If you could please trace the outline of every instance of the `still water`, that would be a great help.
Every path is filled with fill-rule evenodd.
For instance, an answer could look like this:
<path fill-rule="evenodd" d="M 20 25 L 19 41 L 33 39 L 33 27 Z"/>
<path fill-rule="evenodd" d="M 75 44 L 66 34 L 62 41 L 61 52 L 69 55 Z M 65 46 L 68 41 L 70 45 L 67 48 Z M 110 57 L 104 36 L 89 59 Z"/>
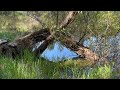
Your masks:
<path fill-rule="evenodd" d="M 83 42 L 84 46 L 85 46 L 90 48 L 102 57 L 103 56 L 104 58 L 106 54 L 106 57 L 110 60 L 114 60 L 112 59 L 116 60 L 120 60 L 120 34 L 118 35 L 117 36 L 108 38 L 107 40 L 95 37 L 92 37 L 86 40 L 84 40 L 84 44 Z M 42 57 L 43 57 L 51 61 L 55 60 L 54 61 L 58 60 L 71 59 L 79 56 L 74 52 L 64 46 L 60 43 L 59 42 L 55 42 L 52 47 L 54 48 L 50 49 L 49 47 L 42 53 Z"/>
<path fill-rule="evenodd" d="M 55 60 L 55 61 L 58 60 L 70 59 L 76 57 L 80 56 L 78 55 L 64 46 L 58 42 L 55 42 L 55 43 L 52 50 L 48 49 L 50 48 L 47 49 L 42 53 L 42 57 L 44 57 L 50 60 L 50 61 Z"/>

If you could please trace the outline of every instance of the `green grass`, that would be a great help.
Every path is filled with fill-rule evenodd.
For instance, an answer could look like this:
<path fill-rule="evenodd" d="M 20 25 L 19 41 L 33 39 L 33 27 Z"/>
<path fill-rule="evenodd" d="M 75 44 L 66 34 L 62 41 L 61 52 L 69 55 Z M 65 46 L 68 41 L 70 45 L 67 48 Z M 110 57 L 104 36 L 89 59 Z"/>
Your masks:
<path fill-rule="evenodd" d="M 11 31 L 3 30 L 5 31 L 1 30 L 0 33 L 0 39 L 6 39 L 10 41 L 12 41 L 19 37 L 22 33 L 23 32 L 15 31 Z"/>
<path fill-rule="evenodd" d="M 112 65 L 108 64 L 97 66 L 87 66 L 87 65 L 83 67 L 79 67 L 75 64 L 71 65 L 73 66 L 64 63 L 56 62 L 51 62 L 47 60 L 40 58 L 38 60 L 34 61 L 33 58 L 30 53 L 26 53 L 29 55 L 27 56 L 23 56 L 23 58 L 19 59 L 14 59 L 0 56 L 0 78 L 3 79 L 106 79 L 115 78 L 112 76 L 115 76 L 112 70 Z M 69 62 L 73 62 L 72 60 L 69 60 Z M 73 61 L 76 62 L 75 60 Z M 62 67 L 61 65 L 62 63 Z"/>
<path fill-rule="evenodd" d="M 112 63 L 113 64 L 96 65 L 98 64 L 94 65 L 89 61 L 81 60 L 68 60 L 60 62 L 59 61 L 53 62 L 51 62 L 47 60 L 42 58 L 36 59 L 34 59 L 33 54 L 29 52 L 26 50 L 25 49 L 23 57 L 22 58 L 18 58 L 14 59 L 2 56 L 0 56 L 0 79 L 105 79 L 118 78 L 119 75 L 120 77 L 120 73 L 118 72 L 114 72 L 113 69 L 114 64 Z M 19 36 L 22 33 L 17 33 L 5 31 L 4 32 L 0 32 L 0 38 L 7 39 L 5 38 L 9 38 L 11 41 L 15 39 L 15 37 Z"/>

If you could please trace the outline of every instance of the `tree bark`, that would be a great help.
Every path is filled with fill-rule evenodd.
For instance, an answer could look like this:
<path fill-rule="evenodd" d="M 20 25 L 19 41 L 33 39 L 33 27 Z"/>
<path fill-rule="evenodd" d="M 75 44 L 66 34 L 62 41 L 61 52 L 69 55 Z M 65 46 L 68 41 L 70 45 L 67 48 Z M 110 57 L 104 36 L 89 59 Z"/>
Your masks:
<path fill-rule="evenodd" d="M 32 49 L 33 49 L 35 44 L 38 42 L 40 42 L 47 39 L 51 34 L 50 29 L 48 28 L 44 28 L 46 29 L 42 29 L 38 31 L 33 32 L 23 37 L 17 39 L 13 42 L 9 42 L 6 40 L 2 40 L 1 38 L 0 43 L 0 54 L 12 57 L 15 58 L 18 54 L 18 56 L 22 53 L 24 49 L 26 49 L 30 51 L 32 51 Z M 43 50 L 42 48 L 41 50 Z"/>
<path fill-rule="evenodd" d="M 60 38 L 59 41 L 61 41 L 62 44 L 66 46 L 66 47 L 70 49 L 79 55 L 81 55 L 79 56 L 87 60 L 98 61 L 99 60 L 99 56 L 94 52 L 87 47 L 83 47 L 85 46 L 78 44 L 80 43 L 76 41 L 71 37 L 60 36 L 65 38 Z"/>
<path fill-rule="evenodd" d="M 65 28 L 71 23 L 74 21 L 75 17 L 78 13 L 78 11 L 70 11 L 63 22 L 61 23 L 60 28 L 61 29 Z"/>
<path fill-rule="evenodd" d="M 67 37 L 66 37 L 60 33 L 58 33 L 59 40 L 58 38 L 58 40 L 62 42 L 62 44 L 66 46 L 66 47 L 70 49 L 79 55 L 88 60 L 97 61 L 99 58 L 99 56 L 88 48 L 83 46 L 84 45 L 79 45 L 78 41 L 77 43 L 73 38 L 70 38 L 73 36 Z M 55 33 L 56 32 L 52 32 L 51 34 L 47 39 L 35 52 L 36 55 L 38 55 L 38 54 L 43 52 L 47 47 L 49 45 L 54 41 Z M 74 21 L 75 17 L 76 16 L 78 12 L 76 11 L 73 11 L 69 12 L 69 13 L 65 19 L 61 24 L 59 29 L 62 29 L 67 27 L 67 25 Z M 51 43 L 48 43 L 49 42 Z"/>
<path fill-rule="evenodd" d="M 55 31 L 52 30 L 57 28 L 52 28 L 51 31 L 52 31 L 50 36 L 46 39 L 40 47 L 34 51 L 36 56 L 38 56 L 38 54 L 43 52 L 48 46 L 49 45 L 53 42 L 55 38 L 55 33 L 56 35 Z M 70 11 L 63 22 L 61 24 L 59 29 L 62 29 L 67 27 L 67 25 L 74 21 L 75 17 L 76 16 L 78 12 L 76 11 Z M 62 34 L 58 33 L 57 37 L 61 37 L 59 36 Z M 49 42 L 51 43 L 48 43 Z"/>
<path fill-rule="evenodd" d="M 42 29 L 38 31 L 36 31 L 25 36 L 17 39 L 13 42 L 9 43 L 4 40 L 0 42 L 0 53 L 3 54 L 10 56 L 15 57 L 20 53 L 21 53 L 21 50 L 28 49 L 29 49 L 31 52 L 33 48 L 36 43 L 39 42 L 43 41 L 43 43 L 35 50 L 34 51 L 35 56 L 37 56 L 42 53 L 43 53 L 46 48 L 52 43 L 53 43 L 53 42 L 55 38 L 55 31 L 52 31 L 52 29 L 46 28 L 44 29 Z M 72 36 L 67 37 L 63 35 L 61 34 L 63 33 L 59 33 L 57 37 L 59 37 L 58 40 L 64 45 L 68 48 L 75 52 L 79 55 L 80 55 L 84 58 L 88 60 L 92 60 L 95 61 L 99 59 L 98 55 L 96 54 L 88 48 L 84 47 L 85 46 L 80 46 L 72 37 Z M 78 12 L 76 11 L 70 11 L 68 15 L 67 15 L 65 19 L 61 24 L 59 29 L 61 29 L 65 28 L 71 23 L 74 21 L 75 17 L 76 16 Z"/>
<path fill-rule="evenodd" d="M 42 42 L 40 41 L 46 40 L 46 38 L 50 35 L 51 35 L 50 29 L 48 28 L 44 28 L 46 29 L 42 29 L 38 31 L 33 32 L 23 37 L 19 38 L 15 40 L 15 44 L 16 42 L 18 46 L 19 44 L 21 47 L 30 49 L 34 47 L 34 45 L 38 42 Z"/>

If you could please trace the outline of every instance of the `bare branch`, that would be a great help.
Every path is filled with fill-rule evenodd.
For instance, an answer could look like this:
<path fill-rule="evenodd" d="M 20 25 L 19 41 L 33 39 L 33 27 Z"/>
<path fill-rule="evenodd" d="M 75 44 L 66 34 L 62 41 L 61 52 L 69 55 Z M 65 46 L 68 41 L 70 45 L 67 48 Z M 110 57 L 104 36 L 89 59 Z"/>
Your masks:
<path fill-rule="evenodd" d="M 75 17 L 78 13 L 78 11 L 70 11 L 64 21 L 61 23 L 60 28 L 61 29 L 66 28 L 68 25 L 69 24 L 73 22 L 75 18 Z"/>

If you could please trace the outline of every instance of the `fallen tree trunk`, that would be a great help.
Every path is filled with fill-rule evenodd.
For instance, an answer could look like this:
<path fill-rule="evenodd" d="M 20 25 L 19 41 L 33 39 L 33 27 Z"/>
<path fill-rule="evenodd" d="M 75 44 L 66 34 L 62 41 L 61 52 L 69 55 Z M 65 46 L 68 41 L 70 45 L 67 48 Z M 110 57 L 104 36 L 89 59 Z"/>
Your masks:
<path fill-rule="evenodd" d="M 44 29 L 37 31 L 23 37 L 15 40 L 16 41 L 12 42 L 11 43 L 5 40 L 1 41 L 0 46 L 0 53 L 4 55 L 10 56 L 14 58 L 18 55 L 25 49 L 29 49 L 31 52 L 34 47 L 34 44 L 38 42 L 40 42 L 44 40 L 44 41 L 40 46 L 38 49 L 34 50 L 35 56 L 37 56 L 43 52 L 44 52 L 44 51 L 54 40 L 54 35 L 51 34 L 49 29 Z M 90 49 L 83 46 L 78 45 L 76 41 L 70 37 L 65 37 L 65 35 L 63 39 L 62 37 L 64 36 L 59 36 L 62 38 L 59 38 L 59 41 L 68 48 L 70 49 L 79 55 L 88 60 L 92 60 L 94 61 L 99 59 L 98 55 L 91 51 Z M 45 32 L 42 31 L 46 30 L 45 31 Z"/>
<path fill-rule="evenodd" d="M 33 51 L 33 54 L 34 52 L 35 56 L 37 56 L 42 53 L 43 53 L 46 48 L 54 41 L 55 37 L 55 31 L 52 31 L 53 29 L 50 30 L 49 28 L 44 28 L 46 29 L 42 29 L 38 31 L 36 31 L 25 36 L 17 39 L 13 42 L 10 43 L 5 41 L 6 40 L 1 41 L 0 48 L 0 53 L 4 55 L 11 56 L 14 58 L 21 53 L 24 49 L 28 49 L 28 50 L 32 51 L 32 50 L 34 47 L 36 43 L 40 42 L 44 41 L 43 42 L 38 48 Z M 59 33 L 58 36 L 57 35 L 59 41 L 68 48 L 75 52 L 79 55 L 80 55 L 84 58 L 88 60 L 92 60 L 95 61 L 99 59 L 98 55 L 94 53 L 94 52 L 87 48 L 78 44 L 78 42 L 76 42 L 73 38 L 64 36 L 64 35 L 61 34 L 63 33 Z M 67 25 L 74 21 L 75 17 L 78 12 L 76 11 L 70 11 L 66 18 L 65 19 L 61 24 L 59 29 L 63 29 L 63 28 L 67 27 Z"/>
<path fill-rule="evenodd" d="M 50 29 L 48 28 L 44 28 L 46 29 L 42 29 L 38 31 L 36 31 L 25 36 L 17 39 L 16 38 L 15 43 L 18 43 L 16 44 L 24 48 L 32 49 L 37 42 L 42 42 L 40 41 L 46 40 L 46 38 L 50 35 L 51 35 Z"/>
<path fill-rule="evenodd" d="M 41 42 L 41 41 L 45 40 L 51 35 L 50 30 L 49 28 L 44 28 L 46 29 L 42 29 L 38 31 L 33 32 L 23 37 L 17 39 L 13 42 L 9 42 L 6 40 L 2 40 L 1 38 L 0 43 L 0 54 L 15 58 L 16 56 L 20 56 L 20 54 L 24 51 L 22 50 L 26 49 L 30 51 L 32 51 L 32 50 L 37 42 Z"/>
<path fill-rule="evenodd" d="M 86 60 L 98 61 L 99 60 L 99 56 L 87 47 L 85 47 L 82 45 L 77 44 L 80 43 L 74 40 L 72 37 L 65 37 L 65 36 L 61 36 L 62 38 L 59 38 L 59 41 L 61 41 L 62 44 L 65 45 L 68 48 L 76 53 L 81 56 L 80 57 L 84 58 L 84 59 L 86 59 Z M 64 37 L 64 38 L 63 38 Z"/>
<path fill-rule="evenodd" d="M 16 44 L 12 43 L 10 43 L 6 40 L 0 39 L 0 54 L 4 56 L 7 56 L 15 58 L 20 52 L 20 50 Z"/>
<path fill-rule="evenodd" d="M 71 39 L 72 36 L 67 37 L 65 36 L 61 33 L 57 33 L 58 40 L 64 45 L 68 48 L 70 49 L 79 55 L 88 60 L 90 60 L 95 61 L 99 59 L 99 56 L 88 48 L 78 44 L 77 40 L 76 42 L 72 37 Z M 36 56 L 40 53 L 42 53 L 47 47 L 49 45 L 54 41 L 55 33 L 56 32 L 52 32 L 50 36 L 49 36 L 45 42 L 43 42 L 43 43 L 38 49 L 37 48 L 35 52 Z M 75 17 L 75 15 L 79 12 L 73 11 L 69 12 L 69 13 L 65 19 L 61 24 L 59 29 L 62 29 L 67 27 L 67 25 L 74 21 Z M 50 37 L 52 38 L 49 38 Z M 51 43 L 48 43 L 49 42 Z"/>

